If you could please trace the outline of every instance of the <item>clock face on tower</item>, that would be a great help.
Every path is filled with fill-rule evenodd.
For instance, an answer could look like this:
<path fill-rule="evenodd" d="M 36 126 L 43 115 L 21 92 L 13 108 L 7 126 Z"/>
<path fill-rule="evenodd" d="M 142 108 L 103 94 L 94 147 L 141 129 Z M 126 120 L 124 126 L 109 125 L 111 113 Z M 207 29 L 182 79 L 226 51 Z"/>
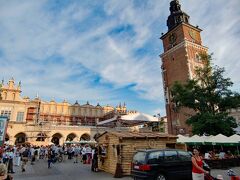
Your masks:
<path fill-rule="evenodd" d="M 192 39 L 195 40 L 196 40 L 196 32 L 192 30 L 189 30 L 189 34 Z"/>
<path fill-rule="evenodd" d="M 171 33 L 169 37 L 169 41 L 172 46 L 176 41 L 177 37 L 176 33 Z"/>

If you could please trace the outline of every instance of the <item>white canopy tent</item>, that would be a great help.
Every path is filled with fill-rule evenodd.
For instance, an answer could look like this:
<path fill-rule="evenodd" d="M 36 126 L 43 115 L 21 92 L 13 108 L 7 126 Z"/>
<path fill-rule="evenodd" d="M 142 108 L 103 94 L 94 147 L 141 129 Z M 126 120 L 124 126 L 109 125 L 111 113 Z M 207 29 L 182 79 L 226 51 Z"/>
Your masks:
<path fill-rule="evenodd" d="M 182 135 L 176 135 L 178 136 L 177 143 L 184 143 L 188 142 L 189 139 L 190 138 Z"/>
<path fill-rule="evenodd" d="M 201 136 L 195 135 L 191 137 L 187 137 L 182 135 L 178 135 L 179 138 L 177 140 L 178 143 L 182 143 L 193 144 L 204 144 L 208 139 L 212 137 L 213 136 Z"/>
<path fill-rule="evenodd" d="M 232 141 L 235 141 L 240 142 L 240 135 L 235 134 L 229 137 Z"/>
<path fill-rule="evenodd" d="M 120 116 L 116 116 L 110 119 L 102 121 L 97 124 L 99 126 L 110 126 L 114 127 L 118 125 L 116 124 L 120 124 L 124 126 L 131 126 L 138 125 L 150 122 L 157 122 L 160 120 L 156 117 L 154 117 L 150 115 L 143 113 L 138 112 L 138 113 L 131 114 Z"/>
<path fill-rule="evenodd" d="M 121 119 L 127 121 L 136 121 L 151 122 L 157 122 L 159 121 L 157 117 L 154 117 L 150 115 L 143 113 L 139 113 L 139 112 L 137 113 L 126 115 L 121 116 Z"/>
<path fill-rule="evenodd" d="M 239 142 L 233 140 L 229 137 L 225 136 L 221 134 L 217 134 L 219 135 L 213 136 L 206 141 L 204 141 L 208 144 L 216 145 L 217 144 L 235 144 Z"/>
<path fill-rule="evenodd" d="M 195 135 L 191 137 L 187 137 L 180 135 L 178 135 L 177 143 L 195 144 L 200 144 L 205 145 L 203 144 L 210 145 L 236 145 L 240 144 L 240 136 L 236 135 L 234 135 L 230 137 L 225 136 L 221 134 L 219 134 L 215 136 L 201 136 Z"/>

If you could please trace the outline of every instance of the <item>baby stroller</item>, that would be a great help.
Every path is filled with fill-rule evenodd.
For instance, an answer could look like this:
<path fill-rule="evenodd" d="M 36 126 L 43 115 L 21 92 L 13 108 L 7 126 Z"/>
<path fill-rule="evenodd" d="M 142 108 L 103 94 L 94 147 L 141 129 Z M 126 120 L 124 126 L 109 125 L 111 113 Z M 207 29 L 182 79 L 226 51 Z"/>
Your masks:
<path fill-rule="evenodd" d="M 217 180 L 217 178 L 216 178 L 212 176 L 211 177 L 210 171 L 211 173 L 211 169 L 208 164 L 204 161 L 203 162 L 203 169 L 209 172 L 209 174 L 205 174 L 204 177 L 205 180 Z"/>
<path fill-rule="evenodd" d="M 227 175 L 231 177 L 231 180 L 240 180 L 240 176 L 237 176 L 235 172 L 231 169 L 229 169 L 227 173 Z"/>
<path fill-rule="evenodd" d="M 205 174 L 204 179 L 205 180 L 217 180 L 219 179 L 212 176 L 209 174 Z"/>

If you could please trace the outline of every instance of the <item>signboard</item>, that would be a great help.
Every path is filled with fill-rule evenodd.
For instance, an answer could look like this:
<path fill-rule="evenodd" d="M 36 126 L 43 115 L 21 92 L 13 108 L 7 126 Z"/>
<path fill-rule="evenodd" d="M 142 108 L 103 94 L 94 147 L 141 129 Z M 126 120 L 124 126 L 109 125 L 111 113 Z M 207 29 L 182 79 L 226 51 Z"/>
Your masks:
<path fill-rule="evenodd" d="M 8 117 L 4 116 L 0 116 L 0 146 L 2 146 L 5 140 L 6 130 L 7 129 Z"/>

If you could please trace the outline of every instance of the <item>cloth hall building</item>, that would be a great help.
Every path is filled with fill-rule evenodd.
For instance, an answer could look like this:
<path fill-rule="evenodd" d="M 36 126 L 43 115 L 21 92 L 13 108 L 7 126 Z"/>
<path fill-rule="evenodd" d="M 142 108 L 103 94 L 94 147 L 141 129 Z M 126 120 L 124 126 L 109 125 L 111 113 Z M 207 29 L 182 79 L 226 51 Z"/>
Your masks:
<path fill-rule="evenodd" d="M 27 142 L 38 145 L 54 143 L 57 144 L 62 144 L 66 141 L 94 140 L 94 138 L 97 134 L 105 131 L 105 128 L 96 126 L 96 123 L 111 118 L 116 114 L 121 115 L 132 113 L 134 112 L 127 111 L 126 106 L 121 104 L 116 107 L 108 106 L 92 105 L 88 103 L 81 105 L 76 101 L 76 104 L 71 104 L 64 100 L 63 102 L 59 103 L 52 100 L 49 102 L 43 100 L 38 97 L 31 99 L 28 97 L 21 97 L 21 81 L 17 85 L 12 77 L 7 84 L 1 83 L 0 115 L 7 116 L 9 117 L 9 121 L 7 129 L 7 133 L 5 139 L 10 144 L 15 144 Z"/>

